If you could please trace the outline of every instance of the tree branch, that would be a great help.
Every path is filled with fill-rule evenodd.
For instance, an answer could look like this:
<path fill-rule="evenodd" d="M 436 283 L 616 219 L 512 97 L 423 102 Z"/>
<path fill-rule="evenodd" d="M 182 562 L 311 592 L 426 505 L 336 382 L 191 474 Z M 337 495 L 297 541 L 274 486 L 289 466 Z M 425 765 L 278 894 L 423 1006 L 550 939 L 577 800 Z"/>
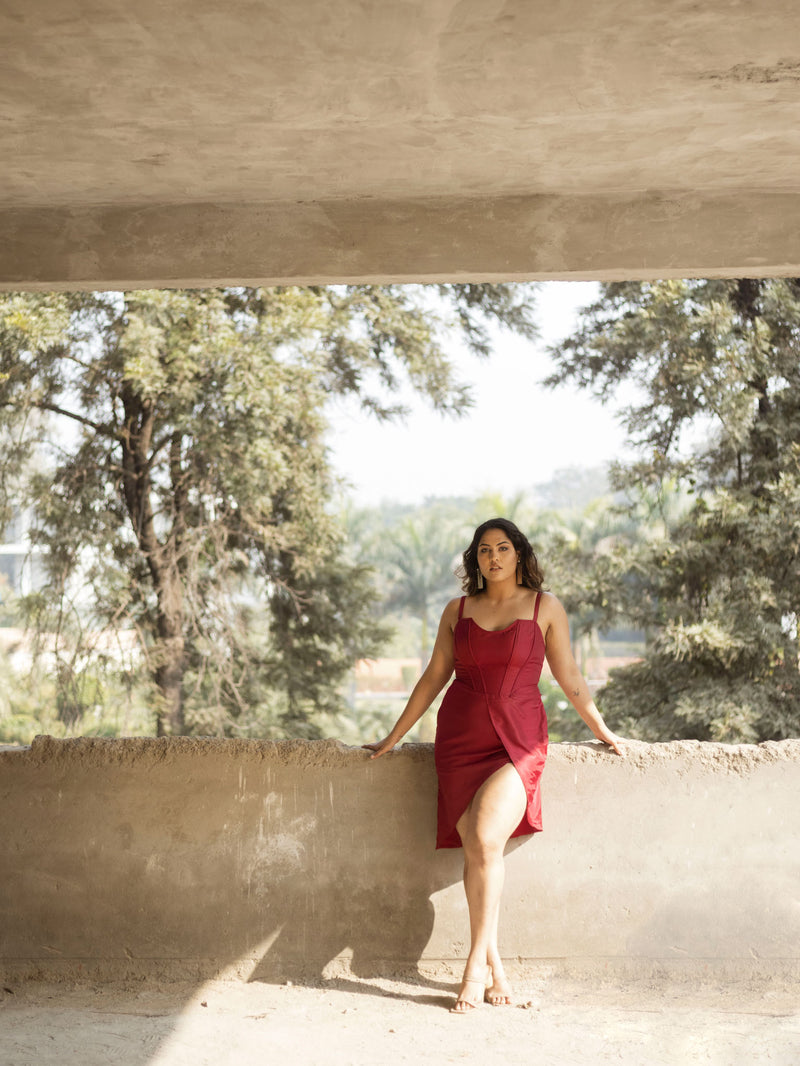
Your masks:
<path fill-rule="evenodd" d="M 56 404 L 46 401 L 34 401 L 32 405 L 39 409 L 48 411 L 71 419 L 92 429 L 97 433 L 115 440 L 121 440 L 121 436 L 111 425 L 98 423 L 80 414 L 65 409 Z M 2 406 L 15 406 L 7 403 Z"/>

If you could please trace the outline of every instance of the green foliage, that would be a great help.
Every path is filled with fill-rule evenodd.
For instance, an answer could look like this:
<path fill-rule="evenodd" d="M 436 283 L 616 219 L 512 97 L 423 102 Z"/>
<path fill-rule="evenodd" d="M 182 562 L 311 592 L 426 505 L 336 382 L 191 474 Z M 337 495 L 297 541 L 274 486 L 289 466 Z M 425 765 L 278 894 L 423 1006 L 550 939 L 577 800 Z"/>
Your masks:
<path fill-rule="evenodd" d="M 559 685 L 550 678 L 544 677 L 538 682 L 547 718 L 549 739 L 551 743 L 584 741 L 591 738 L 586 726 L 567 699 Z"/>
<path fill-rule="evenodd" d="M 587 602 L 594 602 L 605 625 L 621 616 L 643 627 L 650 635 L 644 661 L 617 673 L 602 694 L 603 708 L 616 727 L 651 740 L 684 737 L 730 741 L 755 741 L 796 735 L 800 724 L 797 627 L 800 579 L 800 282 L 794 280 L 680 281 L 604 285 L 600 300 L 585 312 L 579 330 L 553 351 L 560 367 L 553 380 L 568 376 L 606 396 L 624 379 L 636 382 L 641 398 L 627 413 L 627 424 L 641 458 L 613 471 L 613 484 L 633 509 L 647 505 L 654 518 L 650 537 L 619 536 L 586 579 Z"/>
<path fill-rule="evenodd" d="M 114 663 L 102 659 L 85 665 L 79 676 L 70 679 L 79 686 L 80 706 L 78 716 L 63 711 L 75 709 L 75 702 L 69 703 L 70 688 L 50 665 L 46 654 L 30 667 L 12 661 L 12 656 L 0 653 L 0 744 L 29 744 L 37 734 L 47 734 L 59 737 L 78 735 L 97 736 L 146 736 L 153 732 L 154 718 L 149 704 L 147 684 L 137 684 L 132 676 L 120 671 Z M 74 700 L 76 690 L 73 683 L 71 694 Z"/>
<path fill-rule="evenodd" d="M 470 403 L 466 388 L 455 379 L 443 345 L 449 331 L 461 330 L 474 351 L 484 353 L 489 318 L 531 336 L 531 289 L 518 286 L 360 286 L 75 294 L 12 294 L 0 298 L 0 518 L 6 524 L 15 508 L 31 508 L 31 539 L 43 558 L 47 581 L 24 605 L 31 630 L 51 645 L 61 715 L 75 724 L 86 716 L 98 695 L 87 675 L 99 638 L 112 645 L 116 633 L 133 634 L 137 656 L 150 679 L 160 732 L 206 731 L 234 735 L 316 735 L 319 717 L 342 710 L 339 688 L 354 659 L 375 654 L 384 633 L 375 616 L 374 593 L 364 566 L 347 558 L 339 523 L 330 505 L 335 489 L 325 446 L 325 406 L 331 394 L 353 394 L 380 419 L 398 415 L 393 390 L 404 378 L 442 411 L 458 411 Z M 134 667 L 116 657 L 120 676 Z"/>
<path fill-rule="evenodd" d="M 389 613 L 406 611 L 419 621 L 418 643 L 413 652 L 425 663 L 429 657 L 439 617 L 447 602 L 459 593 L 460 588 L 454 573 L 472 531 L 470 510 L 462 501 L 430 501 L 425 506 L 390 516 L 383 508 L 380 512 L 364 510 L 350 514 L 349 531 L 352 545 L 357 545 L 359 557 L 373 568 L 377 578 L 383 609 Z"/>

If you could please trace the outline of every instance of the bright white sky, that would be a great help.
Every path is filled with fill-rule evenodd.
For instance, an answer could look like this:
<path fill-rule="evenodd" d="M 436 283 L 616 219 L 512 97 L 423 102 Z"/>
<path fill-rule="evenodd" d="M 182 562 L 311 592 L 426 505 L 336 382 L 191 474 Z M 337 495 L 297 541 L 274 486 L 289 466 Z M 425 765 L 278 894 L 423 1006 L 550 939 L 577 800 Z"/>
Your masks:
<path fill-rule="evenodd" d="M 539 289 L 536 315 L 542 339 L 532 344 L 503 331 L 497 333 L 497 349 L 484 361 L 465 353 L 453 352 L 460 378 L 471 385 L 475 404 L 461 419 L 440 415 L 412 396 L 402 398 L 412 412 L 399 424 L 384 424 L 340 401 L 329 410 L 331 425 L 330 444 L 335 468 L 351 487 L 351 496 L 358 505 L 373 506 L 385 501 L 421 503 L 426 497 L 460 495 L 478 497 L 485 493 L 509 495 L 549 480 L 556 470 L 566 467 L 597 467 L 623 452 L 624 435 L 614 410 L 572 384 L 551 391 L 540 386 L 552 367 L 544 348 L 572 332 L 578 309 L 592 302 L 599 288 L 594 282 L 548 282 Z"/>

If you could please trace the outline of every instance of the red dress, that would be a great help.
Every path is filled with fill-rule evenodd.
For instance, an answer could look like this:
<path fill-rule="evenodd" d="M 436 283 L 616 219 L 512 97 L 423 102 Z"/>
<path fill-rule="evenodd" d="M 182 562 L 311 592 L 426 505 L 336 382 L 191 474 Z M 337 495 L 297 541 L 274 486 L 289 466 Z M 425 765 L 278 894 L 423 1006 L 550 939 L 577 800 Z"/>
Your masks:
<path fill-rule="evenodd" d="M 483 630 L 472 618 L 463 618 L 464 600 L 462 596 L 454 635 L 455 679 L 447 690 L 438 714 L 435 744 L 435 763 L 439 782 L 437 848 L 461 847 L 461 840 L 455 825 L 479 787 L 489 776 L 510 761 L 516 767 L 525 787 L 528 802 L 525 815 L 511 836 L 521 836 L 541 830 L 540 780 L 547 753 L 547 721 L 538 685 L 545 654 L 545 641 L 537 620 L 542 593 L 538 593 L 532 619 L 519 619 L 500 631 Z"/>

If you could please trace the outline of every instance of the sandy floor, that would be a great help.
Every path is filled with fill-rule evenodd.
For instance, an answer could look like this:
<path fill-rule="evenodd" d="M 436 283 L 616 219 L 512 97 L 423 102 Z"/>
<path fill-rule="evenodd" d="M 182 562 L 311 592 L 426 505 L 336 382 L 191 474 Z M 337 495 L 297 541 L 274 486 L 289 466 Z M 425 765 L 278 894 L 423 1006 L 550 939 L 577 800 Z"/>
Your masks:
<path fill-rule="evenodd" d="M 348 978 L 313 987 L 214 982 L 201 986 L 72 987 L 24 981 L 6 988 L 0 1000 L 0 1062 L 5 1066 L 205 1066 L 354 1064 L 445 1063 L 478 1062 L 490 1066 L 515 1062 L 560 1066 L 592 1066 L 609 1063 L 637 1066 L 776 1064 L 795 1066 L 800 1062 L 800 1001 L 786 990 L 771 986 L 749 991 L 726 989 L 595 989 L 562 980 L 523 984 L 511 1008 L 482 1007 L 464 1018 L 447 1013 L 455 991 L 450 979 L 422 981 Z"/>

